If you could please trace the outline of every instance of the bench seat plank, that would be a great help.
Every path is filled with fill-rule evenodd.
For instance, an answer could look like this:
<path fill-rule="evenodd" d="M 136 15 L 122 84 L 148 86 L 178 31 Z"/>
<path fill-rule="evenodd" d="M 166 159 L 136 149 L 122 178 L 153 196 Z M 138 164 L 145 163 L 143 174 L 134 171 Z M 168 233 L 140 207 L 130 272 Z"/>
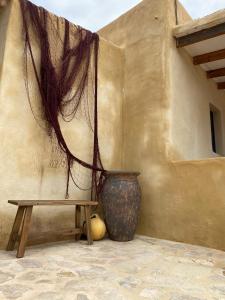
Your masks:
<path fill-rule="evenodd" d="M 93 206 L 97 206 L 98 204 L 99 203 L 95 201 L 77 200 L 9 200 L 8 203 L 19 206 L 53 206 L 62 205 L 60 206 L 67 205 L 74 205 L 87 206 L 85 205 Z"/>

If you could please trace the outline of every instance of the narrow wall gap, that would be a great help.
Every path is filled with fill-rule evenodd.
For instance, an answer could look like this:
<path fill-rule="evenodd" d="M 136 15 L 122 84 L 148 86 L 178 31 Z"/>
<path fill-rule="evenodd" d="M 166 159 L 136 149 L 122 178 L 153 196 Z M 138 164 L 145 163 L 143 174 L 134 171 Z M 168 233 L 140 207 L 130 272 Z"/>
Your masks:
<path fill-rule="evenodd" d="M 219 109 L 214 106 L 215 105 L 210 104 L 210 117 L 211 133 L 211 137 L 212 151 L 217 154 L 219 155 L 223 155 L 223 149 L 222 144 L 223 146 L 222 134 L 222 130 L 221 113 Z"/>

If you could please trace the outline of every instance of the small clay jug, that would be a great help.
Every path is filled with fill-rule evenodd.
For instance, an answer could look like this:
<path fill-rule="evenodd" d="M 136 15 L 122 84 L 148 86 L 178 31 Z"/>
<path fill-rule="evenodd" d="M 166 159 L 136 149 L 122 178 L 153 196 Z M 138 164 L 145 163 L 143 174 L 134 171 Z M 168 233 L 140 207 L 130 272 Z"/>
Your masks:
<path fill-rule="evenodd" d="M 104 221 L 100 218 L 98 214 L 94 213 L 96 214 L 92 214 L 91 219 L 91 235 L 93 240 L 96 241 L 103 239 L 105 235 L 106 231 L 106 227 Z M 86 234 L 86 222 L 84 222 L 83 228 L 84 226 L 84 231 Z"/>

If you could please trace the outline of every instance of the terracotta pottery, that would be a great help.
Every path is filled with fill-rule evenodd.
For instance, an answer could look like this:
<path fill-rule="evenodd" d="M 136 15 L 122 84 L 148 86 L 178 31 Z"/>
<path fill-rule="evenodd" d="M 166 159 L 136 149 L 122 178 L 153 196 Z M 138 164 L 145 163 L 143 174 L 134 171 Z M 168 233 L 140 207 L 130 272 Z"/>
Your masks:
<path fill-rule="evenodd" d="M 93 214 L 91 217 L 91 232 L 92 238 L 95 242 L 96 241 L 103 239 L 105 235 L 106 231 L 106 227 L 104 221 L 100 218 L 98 214 Z"/>
<path fill-rule="evenodd" d="M 109 236 L 112 240 L 121 241 L 129 241 L 133 239 L 138 222 L 138 218 L 140 209 L 141 193 L 139 184 L 137 178 L 141 173 L 136 172 L 112 171 L 104 172 L 105 181 L 104 182 L 100 198 L 102 203 L 106 226 Z"/>
<path fill-rule="evenodd" d="M 104 221 L 100 218 L 98 214 L 92 214 L 91 219 L 91 234 L 92 238 L 94 241 L 98 241 L 104 238 L 104 237 L 106 233 L 106 227 Z M 85 234 L 86 232 L 86 222 L 84 222 L 83 227 Z"/>

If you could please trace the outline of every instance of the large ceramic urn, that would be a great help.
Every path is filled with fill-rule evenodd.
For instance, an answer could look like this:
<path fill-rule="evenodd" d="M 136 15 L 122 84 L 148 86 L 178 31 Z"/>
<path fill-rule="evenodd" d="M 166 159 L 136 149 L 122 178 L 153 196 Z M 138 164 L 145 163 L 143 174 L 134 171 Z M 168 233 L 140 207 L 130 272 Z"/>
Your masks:
<path fill-rule="evenodd" d="M 101 194 L 101 199 L 105 221 L 107 229 L 109 236 L 112 240 L 119 241 L 129 241 L 133 239 L 138 222 L 139 212 L 140 211 L 141 193 L 140 188 L 137 177 L 141 174 L 137 172 L 113 171 L 106 171 L 103 175 L 105 178 Z"/>

